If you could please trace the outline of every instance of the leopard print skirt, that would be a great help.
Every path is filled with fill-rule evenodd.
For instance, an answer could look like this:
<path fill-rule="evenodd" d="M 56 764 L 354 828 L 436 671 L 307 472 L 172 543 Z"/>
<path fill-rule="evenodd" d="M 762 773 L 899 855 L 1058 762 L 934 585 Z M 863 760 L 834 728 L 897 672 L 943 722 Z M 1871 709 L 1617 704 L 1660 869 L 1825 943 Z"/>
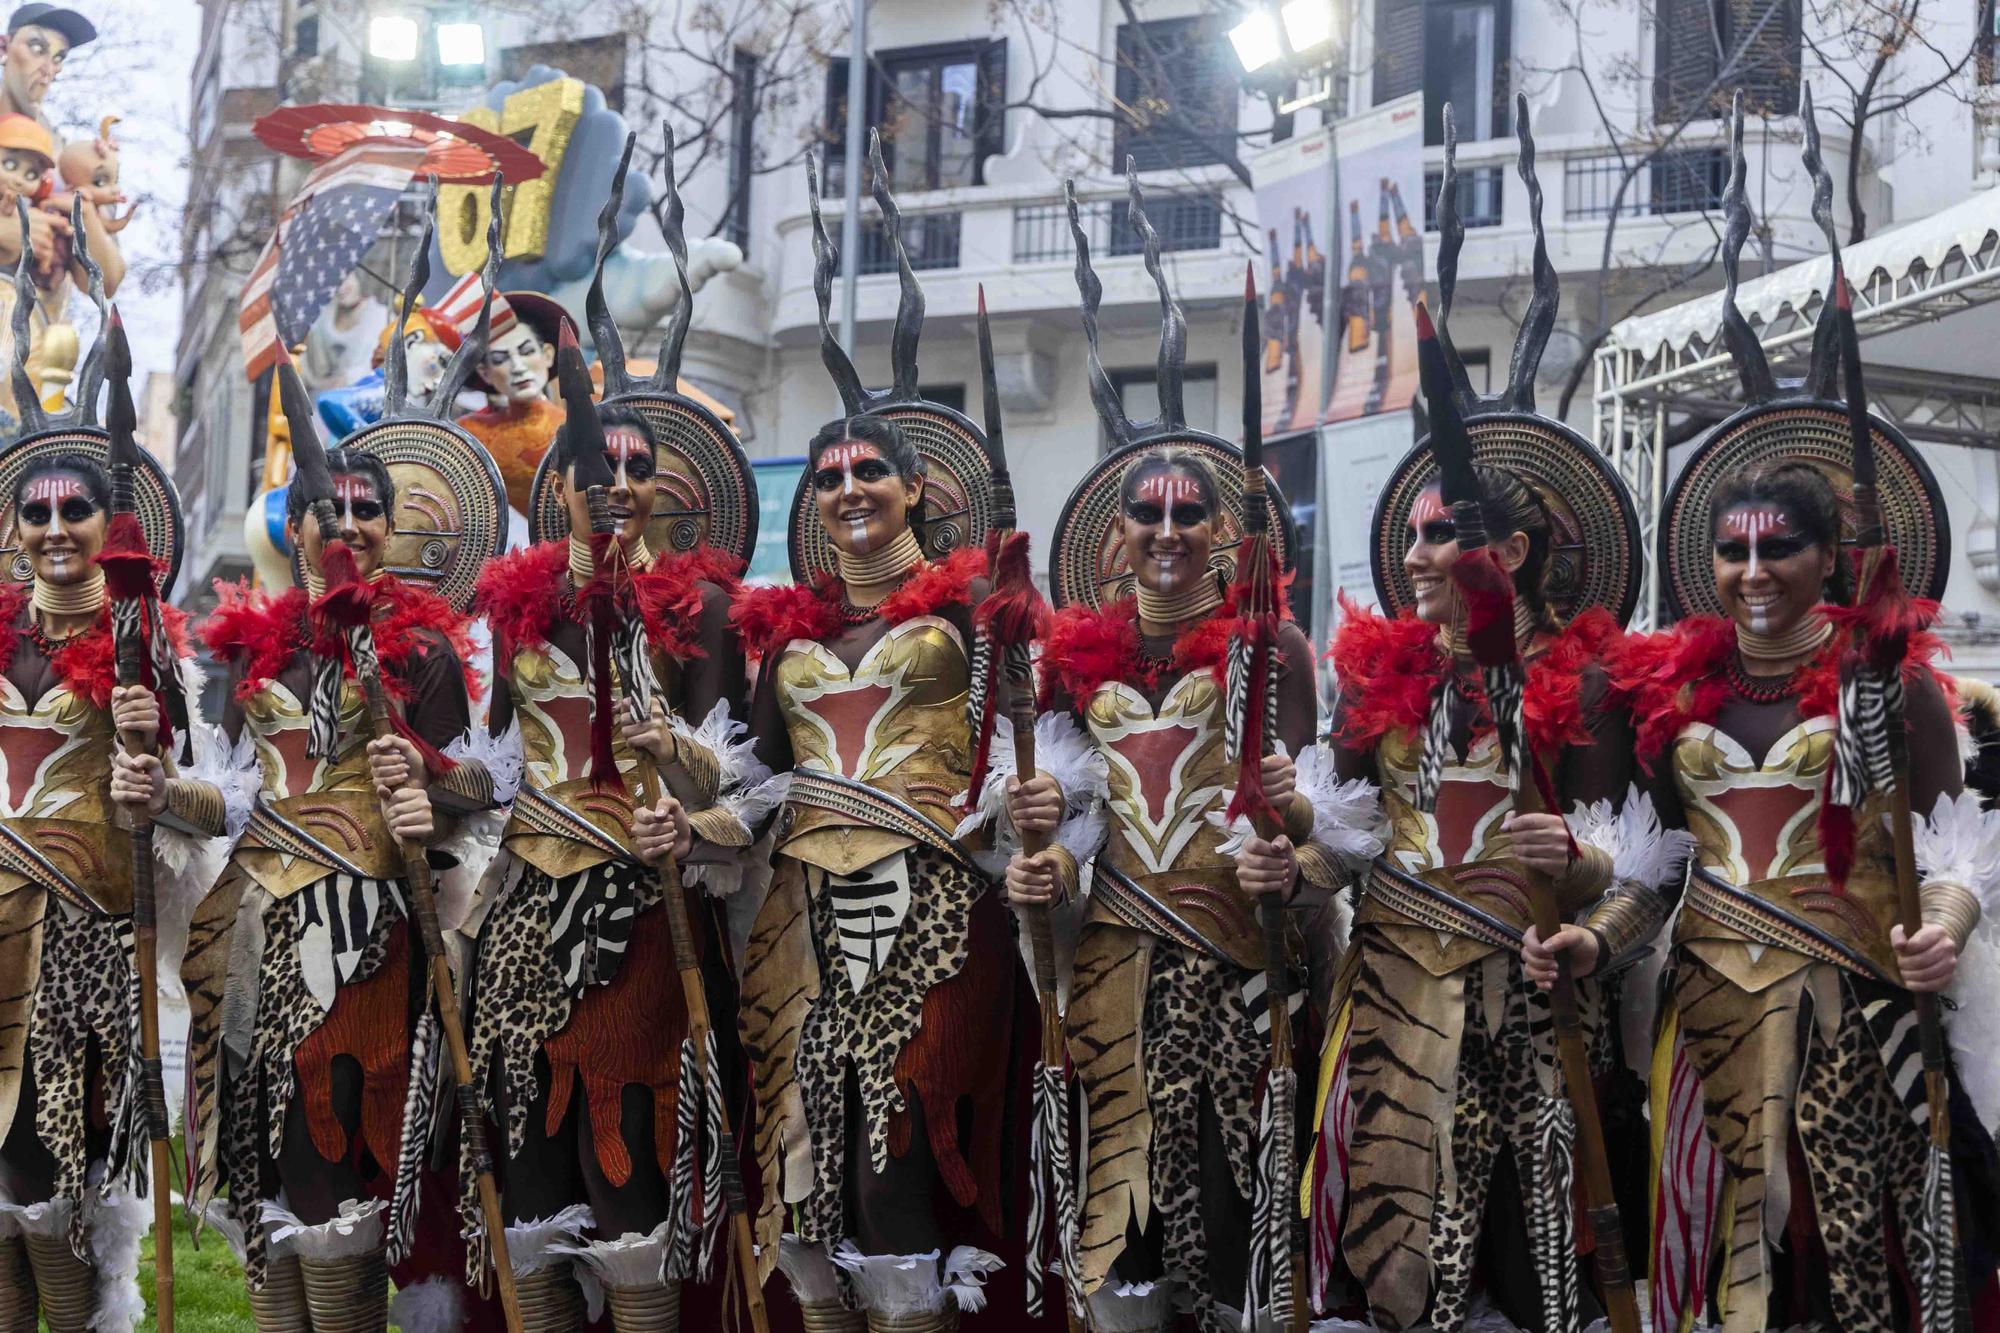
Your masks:
<path fill-rule="evenodd" d="M 883 965 L 857 994 L 844 966 L 822 966 L 819 995 L 803 1025 L 796 1053 L 796 1076 L 809 1132 L 817 1185 L 800 1206 L 798 1233 L 808 1241 L 832 1246 L 855 1233 L 845 1212 L 846 1075 L 852 1071 L 861 1101 L 861 1117 L 873 1170 L 885 1171 L 891 1151 L 892 1121 L 907 1105 L 897 1063 L 925 1025 L 925 1005 L 933 990 L 957 976 L 968 962 L 972 908 L 987 888 L 983 880 L 940 853 L 919 845 L 909 849 L 911 897 L 908 913 Z M 829 895 L 814 894 L 808 906 L 821 959 L 840 959 L 843 951 Z M 925 1033 L 938 1044 L 974 1048 L 982 1038 L 969 1025 L 963 1033 Z M 943 1106 L 931 1108 L 932 1150 L 948 1119 Z M 1007 1012 L 1004 1004 L 970 1019 L 986 1024 L 989 1043 L 994 1016 Z"/>
<path fill-rule="evenodd" d="M 130 918 L 88 913 L 50 894 L 43 924 L 40 982 L 33 1004 L 27 1043 L 36 1092 L 35 1125 L 37 1136 L 55 1161 L 54 1194 L 81 1205 L 90 1168 L 87 1135 L 91 1115 L 88 1061 L 80 1057 L 94 1042 L 99 1054 L 106 1114 L 111 1128 L 105 1183 L 145 1184 L 145 1154 L 136 1148 L 144 1139 L 139 1092 L 139 979 L 133 963 L 134 931 Z M 88 1261 L 88 1211 L 78 1205 L 70 1210 L 70 1247 Z"/>

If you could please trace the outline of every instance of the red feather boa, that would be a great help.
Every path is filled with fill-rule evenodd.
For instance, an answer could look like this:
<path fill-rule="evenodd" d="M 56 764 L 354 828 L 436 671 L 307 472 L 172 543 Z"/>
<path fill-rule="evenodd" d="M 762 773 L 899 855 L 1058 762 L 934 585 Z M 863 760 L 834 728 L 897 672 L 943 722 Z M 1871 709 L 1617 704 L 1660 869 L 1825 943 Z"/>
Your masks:
<path fill-rule="evenodd" d="M 1736 627 L 1732 621 L 1714 616 L 1692 617 L 1661 633 L 1627 638 L 1610 663 L 1614 689 L 1631 710 L 1637 731 L 1636 754 L 1647 772 L 1688 725 L 1711 724 L 1734 693 L 1725 672 L 1736 651 Z M 1837 630 L 1816 658 L 1793 673 L 1797 691 L 1791 698 L 1802 720 L 1838 715 L 1841 659 L 1852 643 L 1852 628 L 1869 614 L 1849 608 L 1823 608 Z M 1837 893 L 1844 885 L 1856 849 L 1852 810 L 1834 805 L 1823 790 L 1816 822 L 1823 858 Z M 1909 634 L 1903 670 L 1907 682 L 1929 674 L 1955 712 L 1957 695 L 1950 679 L 1932 665 L 1945 646 L 1933 634 L 1899 621 L 1896 632 Z"/>
<path fill-rule="evenodd" d="M 475 610 L 488 619 L 497 651 L 504 660 L 523 647 L 543 647 L 559 618 L 580 624 L 579 600 L 569 596 L 567 541 L 549 541 L 489 561 L 478 581 Z M 683 554 L 656 558 L 650 569 L 632 576 L 632 589 L 650 640 L 656 649 L 681 662 L 706 655 L 699 636 L 704 581 L 732 594 L 737 591 L 743 562 L 705 545 Z"/>
<path fill-rule="evenodd" d="M 63 642 L 50 658 L 52 668 L 70 693 L 100 710 L 109 709 L 111 691 L 117 685 L 115 651 L 107 604 L 93 627 Z M 24 583 L 0 583 L 0 622 L 12 627 L 20 621 L 31 599 L 31 586 Z M 162 616 L 176 660 L 192 655 L 193 647 L 187 631 L 187 615 L 177 607 L 161 605 Z M 0 639 L 0 672 L 11 664 L 16 645 L 26 636 L 17 632 Z M 162 744 L 167 744 L 168 734 L 163 725 Z"/>
<path fill-rule="evenodd" d="M 822 641 L 837 636 L 845 628 L 842 612 L 843 586 L 837 577 L 827 573 L 813 586 L 744 587 L 736 596 L 730 613 L 749 658 L 764 658 L 796 639 Z M 875 607 L 881 618 L 893 625 L 933 614 L 951 605 L 973 605 L 972 581 L 987 574 L 986 552 L 978 548 L 962 548 L 938 562 L 919 562 L 897 590 Z"/>
<path fill-rule="evenodd" d="M 246 699 L 276 677 L 304 650 L 320 656 L 345 653 L 338 630 L 313 617 L 306 592 L 295 587 L 276 594 L 218 581 L 214 585 L 219 602 L 201 629 L 201 638 L 218 657 L 242 670 L 237 698 Z M 386 694 L 400 702 L 409 702 L 405 677 L 413 655 L 425 644 L 420 631 L 431 630 L 446 639 L 458 661 L 469 698 L 479 698 L 480 685 L 471 665 L 473 655 L 469 620 L 433 593 L 387 575 L 371 587 L 372 629 Z"/>
<path fill-rule="evenodd" d="M 1421 730 L 1427 718 L 1431 693 L 1449 666 L 1435 627 L 1407 613 L 1390 620 L 1341 595 L 1343 618 L 1330 652 L 1340 684 L 1343 725 L 1339 740 L 1354 750 L 1366 749 L 1391 732 L 1412 734 Z M 1549 641 L 1545 650 L 1528 660 L 1522 710 L 1530 744 L 1538 751 L 1591 742 L 1582 703 L 1583 671 L 1612 651 L 1623 633 L 1612 616 L 1599 607 L 1579 615 Z M 1491 730 L 1490 718 L 1480 717 L 1475 731 Z"/>
<path fill-rule="evenodd" d="M 1169 663 L 1149 663 L 1142 657 L 1136 600 L 1128 596 L 1096 610 L 1077 602 L 1058 611 L 1042 646 L 1044 708 L 1048 707 L 1050 686 L 1058 683 L 1074 702 L 1083 703 L 1110 681 L 1142 682 L 1147 692 L 1156 691 L 1164 675 L 1177 677 L 1202 670 L 1211 670 L 1218 684 L 1226 686 L 1226 666 L 1229 643 L 1238 622 L 1232 602 L 1226 602 L 1212 614 L 1177 638 Z"/>
<path fill-rule="evenodd" d="M 1733 694 L 1725 672 L 1737 645 L 1734 623 L 1716 616 L 1689 617 L 1663 633 L 1628 636 L 1606 663 L 1618 698 L 1629 706 L 1635 719 L 1637 756 L 1648 771 L 1677 736 L 1689 725 L 1712 723 Z M 1793 674 L 1800 687 L 1793 699 L 1802 719 L 1837 715 L 1840 659 L 1848 640 L 1838 630 L 1817 658 Z M 1956 696 L 1949 679 L 1932 665 L 1945 646 L 1930 632 L 1912 634 L 1904 669 L 1907 680 L 1927 673 L 1952 700 Z"/>

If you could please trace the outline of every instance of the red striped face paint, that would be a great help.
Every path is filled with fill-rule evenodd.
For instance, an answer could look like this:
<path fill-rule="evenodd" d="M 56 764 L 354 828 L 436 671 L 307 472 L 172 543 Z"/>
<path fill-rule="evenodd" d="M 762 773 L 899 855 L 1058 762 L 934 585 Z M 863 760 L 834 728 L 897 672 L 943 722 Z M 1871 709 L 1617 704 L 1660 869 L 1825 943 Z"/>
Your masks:
<path fill-rule="evenodd" d="M 813 485 L 822 494 L 837 493 L 843 503 L 861 496 L 861 482 L 873 484 L 894 473 L 878 446 L 867 441 L 847 440 L 829 445 L 818 454 L 813 473 Z M 854 554 L 865 553 L 871 545 L 866 518 L 856 517 L 848 521 L 849 541 Z"/>
<path fill-rule="evenodd" d="M 1134 500 L 1154 504 L 1170 515 L 1177 506 L 1188 503 L 1201 504 L 1202 500 L 1201 488 L 1195 480 L 1182 474 L 1170 472 L 1156 472 L 1142 479 L 1134 491 Z"/>
<path fill-rule="evenodd" d="M 333 476 L 334 498 L 343 529 L 358 529 L 360 523 L 381 516 L 382 508 L 372 479 L 364 474 L 338 473 Z"/>
<path fill-rule="evenodd" d="M 61 532 L 66 523 L 83 523 L 98 507 L 84 480 L 71 473 L 53 472 L 37 476 L 24 487 L 21 496 L 21 520 L 32 525 L 49 527 L 52 532 Z"/>
<path fill-rule="evenodd" d="M 650 455 L 650 449 L 643 435 L 628 427 L 612 427 L 605 432 L 607 461 L 612 462 L 616 484 L 629 490 L 633 479 L 628 470 L 628 464 L 633 460 Z"/>
<path fill-rule="evenodd" d="M 1760 549 L 1768 539 L 1793 538 L 1799 536 L 1788 513 L 1782 507 L 1763 504 L 1748 504 L 1733 508 L 1724 515 L 1718 527 L 1718 538 L 1744 543 L 1748 550 L 1748 575 L 1754 578 L 1760 569 Z"/>
<path fill-rule="evenodd" d="M 1807 543 L 1786 509 L 1771 503 L 1753 502 L 1732 507 L 1721 516 L 1716 527 L 1715 543 L 1720 559 L 1746 561 L 1743 584 L 1756 580 L 1764 568 L 1764 561 L 1787 558 Z M 1763 584 L 1755 590 L 1739 585 L 1749 616 L 1751 630 L 1769 634 L 1772 602 L 1780 595 Z"/>

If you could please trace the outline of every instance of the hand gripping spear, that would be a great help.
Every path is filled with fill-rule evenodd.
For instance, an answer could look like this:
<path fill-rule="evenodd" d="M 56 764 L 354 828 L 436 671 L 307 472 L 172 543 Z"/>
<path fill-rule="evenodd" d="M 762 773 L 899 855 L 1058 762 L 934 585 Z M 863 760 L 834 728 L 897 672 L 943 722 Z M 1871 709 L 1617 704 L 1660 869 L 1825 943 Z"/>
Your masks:
<path fill-rule="evenodd" d="M 1856 607 L 1838 618 L 1852 625 L 1852 646 L 1843 654 L 1839 728 L 1833 800 L 1856 809 L 1870 792 L 1882 792 L 1888 800 L 1899 917 L 1907 940 L 1924 926 L 1915 851 L 1904 706 L 1903 674 L 1911 635 L 1928 626 L 1935 605 L 1913 602 L 1901 578 L 1897 548 L 1886 541 L 1879 494 L 1877 467 L 1849 286 L 1837 258 L 1834 277 L 1841 359 L 1851 438 L 1859 595 Z M 1970 1314 L 1960 1288 L 1950 1137 L 1947 1047 L 1936 993 L 1914 992 L 1930 1134 L 1921 1199 L 1922 1231 L 1906 1238 L 1917 1278 L 1923 1330 L 1944 1333 L 1967 1326 Z"/>
<path fill-rule="evenodd" d="M 1280 627 L 1278 564 L 1269 533 L 1269 509 L 1262 456 L 1261 351 L 1260 319 L 1253 267 L 1246 265 L 1242 342 L 1244 382 L 1242 468 L 1243 539 L 1239 547 L 1234 592 L 1236 623 L 1229 646 L 1224 756 L 1239 767 L 1227 818 L 1247 815 L 1259 838 L 1271 842 L 1283 834 L 1282 820 L 1264 792 L 1261 761 L 1272 750 L 1278 728 L 1277 639 Z M 1273 894 L 1257 903 L 1264 940 L 1264 967 L 1270 1023 L 1270 1064 L 1259 1131 L 1260 1162 L 1253 1206 L 1249 1290 L 1245 1305 L 1246 1328 L 1261 1302 L 1277 1326 L 1304 1333 L 1307 1323 L 1304 1227 L 1299 1213 L 1294 1140 L 1297 1086 L 1290 1022 L 1291 977 L 1286 958 L 1284 907 Z"/>
<path fill-rule="evenodd" d="M 985 695 L 971 698 L 976 758 L 967 800 L 977 800 L 1000 703 L 1010 720 L 1016 774 L 1025 782 L 1036 773 L 1035 738 L 1036 704 L 1029 647 L 1049 630 L 1050 612 L 1029 574 L 1029 534 L 1015 530 L 1017 514 L 1005 450 L 989 323 L 982 283 L 978 293 L 977 331 L 982 381 L 986 450 L 993 478 L 994 521 L 987 547 L 994 585 L 975 615 L 976 652 Z M 1067 1050 L 1048 905 L 1034 904 L 1016 908 L 1030 939 L 1041 1024 L 1040 1055 L 1034 1071 L 1034 1116 L 1030 1139 L 1031 1177 L 1025 1262 L 1026 1313 L 1041 1316 L 1048 1250 L 1043 1237 L 1051 1225 L 1066 1294 L 1066 1313 L 1072 1333 L 1081 1327 L 1079 1311 L 1087 1312 L 1078 1279 L 1077 1204 L 1071 1169 Z M 1046 851 L 1051 841 L 1045 834 L 1022 832 L 1022 852 L 1030 858 Z"/>
<path fill-rule="evenodd" d="M 111 490 L 111 512 L 105 544 L 98 558 L 109 591 L 117 680 L 121 686 L 144 685 L 156 692 L 173 687 L 175 666 L 159 608 L 153 560 L 136 509 L 135 474 L 137 469 L 136 414 L 130 390 L 131 353 L 116 307 L 109 314 L 108 470 Z M 157 972 L 157 901 L 152 822 L 143 809 L 127 808 L 122 816 L 131 836 L 135 962 L 139 985 L 142 1114 L 150 1149 L 150 1183 L 154 1201 L 156 1320 L 160 1333 L 173 1333 L 174 1292 L 169 1164 L 169 1124 L 160 1051 Z M 134 738 L 126 737 L 127 749 L 138 753 Z"/>
<path fill-rule="evenodd" d="M 1450 572 L 1467 607 L 1469 644 L 1481 670 L 1486 699 L 1509 775 L 1514 809 L 1520 813 L 1547 813 L 1559 806 L 1552 782 L 1525 737 L 1522 713 L 1525 673 L 1515 635 L 1513 582 L 1488 548 L 1482 493 L 1473 465 L 1470 440 L 1452 395 L 1444 354 L 1424 304 L 1416 307 L 1422 386 L 1429 405 L 1431 449 L 1439 467 L 1441 499 L 1452 508 L 1459 552 Z M 1557 977 L 1548 996 L 1567 1095 L 1574 1118 L 1589 1219 L 1595 1239 L 1594 1263 L 1613 1333 L 1638 1333 L 1640 1326 L 1583 1032 L 1575 982 L 1565 955 L 1556 954 Z M 1553 888 L 1543 873 L 1523 867 L 1535 930 L 1544 941 L 1554 937 L 1563 923 Z"/>
<path fill-rule="evenodd" d="M 688 1020 L 677 1109 L 677 1132 L 685 1143 L 706 1140 L 700 1157 L 700 1226 L 691 1221 L 695 1181 L 676 1172 L 668 1261 L 670 1277 L 692 1276 L 711 1262 L 718 1220 L 726 1214 L 730 1237 L 730 1262 L 739 1277 L 753 1333 L 768 1333 L 768 1315 L 758 1280 L 750 1220 L 740 1174 L 737 1143 L 728 1115 L 704 980 L 678 871 L 670 858 L 659 867 L 659 882 Z M 639 718 L 651 715 L 654 683 L 648 645 L 607 497 L 613 482 L 588 372 L 573 331 L 565 321 L 558 336 L 557 366 L 576 483 L 585 490 L 591 527 L 592 576 L 578 598 L 587 615 L 593 687 L 593 781 L 623 786 L 609 750 L 610 692 L 614 656 L 621 693 Z M 649 755 L 639 756 L 640 800 L 649 807 L 657 800 L 663 776 Z M 669 786 L 680 769 L 675 765 L 664 775 Z"/>
<path fill-rule="evenodd" d="M 351 662 L 366 702 L 374 737 L 381 739 L 399 735 L 381 679 L 370 621 L 369 587 L 361 577 L 352 554 L 338 534 L 331 480 L 311 401 L 288 357 L 277 365 L 282 406 L 290 425 L 296 472 L 292 485 L 300 490 L 321 537 L 325 591 L 319 603 L 328 619 L 344 627 Z M 430 986 L 452 1061 L 461 1132 L 477 1171 L 477 1183 L 508 1333 L 521 1333 L 523 1327 L 513 1269 L 507 1250 L 504 1221 L 455 990 L 441 928 L 429 861 L 422 845 L 398 839 L 404 875 L 428 963 Z"/>

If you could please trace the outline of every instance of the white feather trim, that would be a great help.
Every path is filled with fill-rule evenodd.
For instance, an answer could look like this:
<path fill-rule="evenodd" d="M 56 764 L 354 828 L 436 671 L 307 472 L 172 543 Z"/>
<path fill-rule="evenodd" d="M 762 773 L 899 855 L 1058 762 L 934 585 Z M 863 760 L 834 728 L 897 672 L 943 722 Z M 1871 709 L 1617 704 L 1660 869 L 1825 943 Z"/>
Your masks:
<path fill-rule="evenodd" d="M 1081 863 L 1090 859 L 1104 843 L 1108 826 L 1104 807 L 1109 795 L 1109 763 L 1068 714 L 1051 712 L 1039 715 L 1034 728 L 1036 769 L 1055 780 L 1064 794 L 1064 813 L 1054 838 Z M 995 830 L 993 844 L 1002 870 L 1020 844 L 1006 811 L 1006 783 L 1018 774 L 1011 737 L 996 734 L 990 750 L 988 774 L 976 804 L 954 832 L 961 838 L 991 823 Z"/>
<path fill-rule="evenodd" d="M 777 1266 L 787 1279 L 797 1300 L 802 1303 L 838 1303 L 841 1298 L 838 1275 L 830 1255 L 821 1247 L 804 1241 L 793 1232 L 781 1235 L 777 1258 Z"/>
<path fill-rule="evenodd" d="M 683 885 L 702 888 L 713 897 L 727 898 L 737 894 L 746 883 L 759 883 L 758 867 L 760 857 L 767 882 L 769 854 L 764 826 L 770 814 L 786 801 L 792 777 L 790 772 L 772 776 L 760 765 L 756 767 L 765 775 L 733 790 L 725 790 L 716 804 L 734 817 L 752 841 L 751 846 L 728 849 L 731 855 L 717 861 L 688 861 L 683 863 Z"/>
<path fill-rule="evenodd" d="M 180 974 L 188 927 L 198 903 L 221 876 L 230 850 L 248 822 L 261 780 L 255 757 L 253 736 L 247 726 L 233 747 L 219 728 L 197 720 L 191 722 L 193 761 L 176 776 L 216 786 L 224 805 L 224 834 L 218 838 L 191 833 L 156 820 L 152 829 L 156 873 L 158 930 L 156 955 L 161 988 L 169 996 L 181 996 Z"/>
<path fill-rule="evenodd" d="M 692 727 L 679 715 L 669 715 L 669 727 L 676 737 L 702 747 L 712 753 L 719 766 L 720 777 L 719 790 L 726 793 L 734 788 L 760 783 L 770 776 L 770 770 L 756 758 L 754 738 L 748 736 L 748 725 L 732 718 L 726 700 L 718 700 L 700 724 Z"/>
<path fill-rule="evenodd" d="M 1310 801 L 1315 816 L 1310 840 L 1334 852 L 1351 866 L 1364 865 L 1383 852 L 1387 836 L 1387 822 L 1381 808 L 1379 788 L 1364 779 L 1340 780 L 1333 751 L 1322 743 L 1307 747 L 1296 761 L 1296 786 Z"/>
<path fill-rule="evenodd" d="M 475 725 L 445 746 L 442 752 L 446 758 L 459 762 L 472 762 L 481 765 L 492 780 L 494 806 L 508 806 L 516 797 L 525 771 L 525 758 L 518 717 L 514 717 L 501 735 L 495 737 L 483 726 Z"/>
<path fill-rule="evenodd" d="M 1656 892 L 1675 877 L 1695 850 L 1693 835 L 1685 830 L 1663 830 L 1650 796 L 1633 785 L 1615 815 L 1608 799 L 1575 806 L 1568 822 L 1571 834 L 1577 842 L 1594 847 L 1611 857 L 1614 882 L 1637 885 Z"/>
<path fill-rule="evenodd" d="M 240 1266 L 246 1262 L 247 1256 L 245 1233 L 242 1223 L 236 1219 L 225 1200 L 211 1199 L 205 1207 L 201 1221 L 201 1227 L 214 1231 L 231 1251 Z M 271 1247 L 268 1257 L 277 1258 L 277 1247 Z"/>
<path fill-rule="evenodd" d="M 588 1205 L 576 1203 L 550 1217 L 506 1226 L 505 1233 L 508 1253 L 517 1274 L 533 1274 L 567 1258 L 568 1247 L 578 1242 L 583 1231 L 594 1226 L 594 1215 Z"/>
<path fill-rule="evenodd" d="M 1941 881 L 1964 886 L 1979 899 L 1984 916 L 2000 913 L 2000 811 L 1983 810 L 1978 795 L 1967 789 L 1954 798 L 1941 793 L 1929 816 L 1916 821 L 1914 832 L 1915 858 L 1924 882 Z"/>
<path fill-rule="evenodd" d="M 582 1260 L 582 1267 L 605 1288 L 623 1290 L 644 1289 L 663 1286 L 671 1218 L 648 1233 L 629 1232 L 614 1240 L 589 1241 L 574 1245 L 559 1245 L 552 1247 L 553 1252 L 566 1254 Z"/>
<path fill-rule="evenodd" d="M 58 1198 L 28 1205 L 0 1202 L 0 1219 L 4 1219 L 5 1234 L 19 1235 L 62 1236 L 67 1234 L 71 1205 L 67 1199 Z"/>
<path fill-rule="evenodd" d="M 2000 1060 L 1993 1056 L 1993 1035 L 2000 1030 L 2000 914 L 1988 913 L 1976 929 L 1959 956 L 1950 992 L 1955 1009 L 1946 1016 L 1946 1028 L 1958 1074 L 1978 1117 L 1992 1135 L 2000 1138 Z"/>
<path fill-rule="evenodd" d="M 364 1202 L 344 1201 L 335 1217 L 321 1224 L 308 1224 L 280 1204 L 267 1200 L 262 1206 L 262 1219 L 271 1229 L 273 1244 L 286 1243 L 303 1259 L 322 1263 L 371 1253 L 384 1247 L 384 1216 L 388 1204 L 373 1198 Z"/>
<path fill-rule="evenodd" d="M 462 1285 L 441 1277 L 432 1277 L 398 1291 L 390 1306 L 389 1322 L 406 1333 L 456 1333 L 462 1327 L 465 1315 Z"/>
<path fill-rule="evenodd" d="M 962 1313 L 975 1313 L 985 1308 L 986 1298 L 984 1286 L 988 1275 L 1005 1267 L 1004 1261 L 994 1254 L 969 1246 L 958 1246 L 951 1251 L 945 1262 L 942 1280 Z"/>
<path fill-rule="evenodd" d="M 1098 1333 L 1150 1333 L 1167 1325 L 1173 1316 L 1174 1283 L 1166 1281 L 1136 1283 L 1108 1282 L 1089 1297 L 1091 1321 Z"/>
<path fill-rule="evenodd" d="M 851 1239 L 844 1239 L 832 1255 L 833 1262 L 848 1273 L 862 1309 L 880 1315 L 906 1315 L 938 1312 L 944 1309 L 945 1289 L 939 1279 L 939 1249 L 920 1254 L 900 1255 L 869 1255 L 862 1253 Z"/>
<path fill-rule="evenodd" d="M 149 1201 L 123 1191 L 99 1193 L 85 1205 L 89 1210 L 89 1244 L 95 1272 L 97 1295 L 96 1308 L 87 1327 L 95 1333 L 130 1333 L 145 1314 L 145 1302 L 137 1281 L 142 1237 L 150 1226 L 152 1210 Z"/>

